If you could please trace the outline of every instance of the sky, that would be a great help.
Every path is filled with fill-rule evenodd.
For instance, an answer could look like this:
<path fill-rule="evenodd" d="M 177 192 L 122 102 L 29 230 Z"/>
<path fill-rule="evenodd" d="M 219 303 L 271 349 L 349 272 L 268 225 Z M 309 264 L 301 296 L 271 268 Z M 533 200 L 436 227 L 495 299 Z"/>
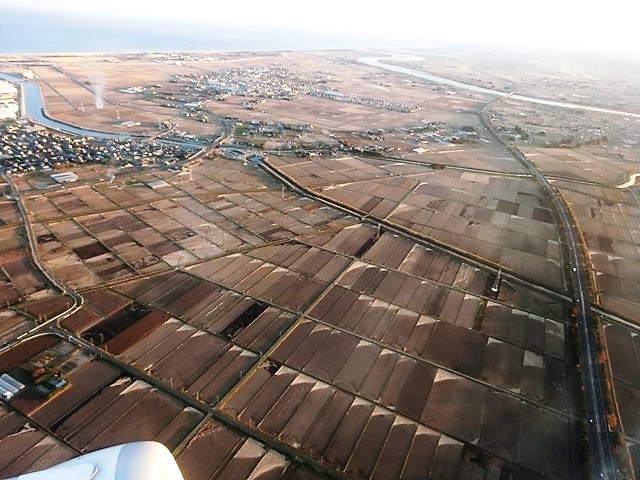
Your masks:
<path fill-rule="evenodd" d="M 221 27 L 248 35 L 253 31 L 267 36 L 282 48 L 298 39 L 311 36 L 337 40 L 330 45 L 335 48 L 341 41 L 348 47 L 368 45 L 375 47 L 424 46 L 434 42 L 486 46 L 513 50 L 528 49 L 574 51 L 580 53 L 603 53 L 640 60 L 640 37 L 637 21 L 640 5 L 629 0 L 592 1 L 556 0 L 517 1 L 491 0 L 459 0 L 455 2 L 422 0 L 365 1 L 325 0 L 321 2 L 307 2 L 299 0 L 248 0 L 223 2 L 192 0 L 111 0 L 104 2 L 80 0 L 0 0 L 0 13 L 15 10 L 48 16 L 47 28 L 53 29 L 58 21 L 89 18 L 101 24 L 137 23 L 141 32 L 153 25 L 168 25 L 177 37 L 185 34 L 192 28 L 204 31 Z M 81 35 L 90 35 L 91 31 L 83 31 Z M 11 22 L 10 14 L 3 22 Z"/>

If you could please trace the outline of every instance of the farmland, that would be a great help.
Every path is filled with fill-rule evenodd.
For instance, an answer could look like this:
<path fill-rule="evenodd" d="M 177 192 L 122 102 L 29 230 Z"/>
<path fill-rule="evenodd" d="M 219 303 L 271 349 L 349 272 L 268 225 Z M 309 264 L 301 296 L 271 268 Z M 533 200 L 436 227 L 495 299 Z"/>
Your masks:
<path fill-rule="evenodd" d="M 107 446 L 138 440 L 156 440 L 169 447 L 187 479 L 236 478 L 467 479 L 471 478 L 584 479 L 589 466 L 578 322 L 568 241 L 550 197 L 529 167 L 498 140 L 479 114 L 493 98 L 362 65 L 356 52 L 330 52 L 155 54 L 65 56 L 31 66 L 52 117 L 94 129 L 139 135 L 137 139 L 209 146 L 190 159 L 138 158 L 128 163 L 86 163 L 74 157 L 54 170 L 74 174 L 73 182 L 59 182 L 43 170 L 9 175 L 0 200 L 0 371 L 24 386 L 0 405 L 0 476 L 16 475 Z M 496 128 L 550 181 L 569 210 L 587 260 L 582 268 L 589 279 L 612 438 L 620 471 L 639 470 L 640 436 L 634 411 L 640 378 L 637 356 L 638 201 L 633 187 L 619 187 L 636 168 L 629 150 L 615 137 L 622 155 L 605 152 L 597 141 L 573 147 L 544 144 L 562 129 L 526 141 L 518 109 L 532 113 L 510 98 L 490 106 Z M 525 89 L 553 94 L 536 79 L 523 78 Z M 456 76 L 470 73 L 433 60 L 433 67 Z M 483 85 L 498 81 L 484 70 L 472 74 Z M 551 108 L 544 107 L 535 121 L 548 122 Z M 601 118 L 587 113 L 579 121 Z"/>

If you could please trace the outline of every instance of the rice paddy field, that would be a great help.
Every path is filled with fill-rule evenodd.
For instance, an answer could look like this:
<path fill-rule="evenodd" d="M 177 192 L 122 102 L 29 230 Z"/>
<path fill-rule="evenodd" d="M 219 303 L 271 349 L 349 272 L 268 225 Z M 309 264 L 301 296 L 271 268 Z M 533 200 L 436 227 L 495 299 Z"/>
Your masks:
<path fill-rule="evenodd" d="M 557 182 L 569 204 L 580 227 L 593 270 L 594 283 L 597 287 L 597 302 L 610 311 L 636 323 L 640 322 L 639 280 L 640 276 L 640 208 L 636 200 L 636 195 L 633 191 L 593 185 L 579 185 L 566 182 Z"/>
<path fill-rule="evenodd" d="M 356 103 L 306 93 L 286 100 L 238 95 L 204 101 L 200 106 L 220 121 L 209 126 L 185 116 L 176 125 L 191 132 L 217 136 L 223 126 L 278 120 L 296 125 L 314 120 L 309 132 L 286 134 L 295 141 L 313 137 L 329 143 L 358 138 L 365 147 L 376 135 L 399 156 L 369 156 L 341 150 L 329 154 L 264 151 L 266 162 L 225 157 L 225 147 L 175 169 L 72 165 L 79 181 L 59 185 L 41 171 L 15 178 L 44 268 L 83 299 L 72 312 L 74 300 L 48 284 L 33 262 L 17 204 L 0 184 L 0 371 L 24 382 L 24 388 L 0 404 L 0 474 L 3 478 L 39 469 L 90 451 L 129 441 L 156 440 L 168 446 L 187 479 L 504 479 L 557 480 L 585 478 L 588 460 L 574 320 L 562 244 L 548 201 L 534 178 L 499 144 L 489 139 L 477 116 L 487 98 L 439 89 L 355 64 L 353 53 L 224 54 L 183 59 L 187 75 L 223 68 L 274 68 L 286 58 L 293 73 L 312 68 L 315 76 L 335 74 L 325 85 L 345 93 L 364 92 Z M 634 407 L 640 397 L 640 369 L 637 352 L 638 205 L 633 190 L 616 188 L 622 162 L 589 149 L 574 151 L 530 146 L 522 150 L 548 175 L 571 209 L 588 253 L 605 344 L 601 358 L 610 360 L 610 386 L 622 440 L 616 451 L 640 466 L 640 425 Z M 52 113 L 62 119 L 79 119 L 89 127 L 121 131 L 113 115 L 140 121 L 135 132 L 156 135 L 158 119 L 171 118 L 177 107 L 162 106 L 153 94 L 135 95 L 123 89 L 162 81 L 186 102 L 184 78 L 174 78 L 176 58 L 140 55 L 127 59 L 90 57 L 89 64 L 104 66 L 101 76 L 88 76 L 77 56 L 61 57 L 59 69 L 45 63 L 33 67 Z M 462 145 L 442 141 L 421 150 L 409 129 L 429 124 L 455 131 L 472 126 L 479 139 Z M 98 81 L 104 86 L 105 105 L 98 113 L 93 105 Z M 41 374 L 65 381 L 50 392 L 37 379 Z M 292 188 L 268 173 L 267 164 L 303 188 Z M 229 137 L 229 145 L 254 152 L 242 139 Z M 388 102 L 394 98 L 416 107 L 405 112 Z"/>
<path fill-rule="evenodd" d="M 63 368 L 71 387 L 49 400 L 25 391 L 9 403 L 15 414 L 32 422 L 69 452 L 83 452 L 134 439 L 159 439 L 173 451 L 181 467 L 194 478 L 228 477 L 236 472 L 267 472 L 274 477 L 321 475 L 328 471 L 354 478 L 416 478 L 429 471 L 432 478 L 470 478 L 479 475 L 563 479 L 579 465 L 577 408 L 568 332 L 568 304 L 512 282 L 504 282 L 496 295 L 490 292 L 496 275 L 430 246 L 364 224 L 314 200 L 281 189 L 254 166 L 215 158 L 193 166 L 191 174 L 131 172 L 110 183 L 92 181 L 37 195 L 22 183 L 41 257 L 58 278 L 82 291 L 84 305 L 58 325 L 88 347 L 86 351 L 56 335 L 41 353 L 25 344 L 16 348 L 23 363 L 46 358 Z M 54 297 L 23 303 L 30 316 L 55 315 L 69 307 L 69 299 Z M 346 159 L 327 164 L 339 175 L 348 162 L 354 175 L 369 179 L 371 172 L 384 172 L 387 166 Z M 387 186 L 388 218 L 413 190 L 402 183 Z M 215 457 L 204 453 L 213 440 L 224 445 Z M 410 175 L 427 176 L 422 166 L 407 165 Z M 152 177 L 165 179 L 167 187 L 149 188 Z M 291 452 L 298 452 L 306 460 L 292 465 Z M 533 218 L 537 211 L 529 204 L 529 221 L 549 225 Z"/>
<path fill-rule="evenodd" d="M 563 284 L 559 244 L 552 216 L 537 184 L 524 173 L 513 176 L 445 169 L 434 169 L 430 166 L 399 161 L 349 157 L 331 159 L 315 158 L 302 160 L 278 157 L 274 157 L 270 160 L 287 175 L 303 185 L 331 199 L 356 209 L 366 215 L 404 227 L 420 235 L 437 240 L 466 253 L 483 258 L 535 281 L 561 289 Z"/>

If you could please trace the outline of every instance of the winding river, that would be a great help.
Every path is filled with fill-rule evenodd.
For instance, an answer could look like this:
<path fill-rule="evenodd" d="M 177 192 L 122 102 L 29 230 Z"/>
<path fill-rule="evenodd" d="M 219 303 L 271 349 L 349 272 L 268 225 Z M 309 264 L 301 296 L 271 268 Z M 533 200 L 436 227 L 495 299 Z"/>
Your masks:
<path fill-rule="evenodd" d="M 87 129 L 53 119 L 45 114 L 45 107 L 42 92 L 40 86 L 34 82 L 19 78 L 8 74 L 0 73 L 0 79 L 8 81 L 19 87 L 20 91 L 20 100 L 22 116 L 31 120 L 39 125 L 66 133 L 83 136 L 106 139 L 119 139 L 130 138 L 132 135 L 105 132 Z"/>
<path fill-rule="evenodd" d="M 367 57 L 359 58 L 359 62 L 371 66 L 427 80 L 431 82 L 446 85 L 473 92 L 494 95 L 502 97 L 510 96 L 512 99 L 531 103 L 563 108 L 586 111 L 609 114 L 619 115 L 627 117 L 640 119 L 640 113 L 634 113 L 599 107 L 566 102 L 543 99 L 524 95 L 516 94 L 465 83 L 431 74 L 427 72 L 393 64 L 383 63 L 384 60 L 404 61 L 408 62 L 425 60 L 421 57 L 400 55 L 384 57 Z"/>
<path fill-rule="evenodd" d="M 629 188 L 635 186 L 636 180 L 640 177 L 640 173 L 633 173 L 635 174 L 631 174 L 629 180 L 626 182 L 617 186 L 616 188 L 621 189 Z"/>

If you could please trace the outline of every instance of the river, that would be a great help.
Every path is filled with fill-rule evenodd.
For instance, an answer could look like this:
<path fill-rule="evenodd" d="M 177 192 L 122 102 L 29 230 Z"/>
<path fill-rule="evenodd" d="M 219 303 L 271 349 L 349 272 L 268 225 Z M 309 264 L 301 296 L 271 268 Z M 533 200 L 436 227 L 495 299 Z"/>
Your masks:
<path fill-rule="evenodd" d="M 87 129 L 56 120 L 46 115 L 44 102 L 40 86 L 34 82 L 28 81 L 8 74 L 0 73 L 0 78 L 13 83 L 19 87 L 21 92 L 20 98 L 21 110 L 23 116 L 42 126 L 66 133 L 83 136 L 106 139 L 122 139 L 131 138 L 131 135 L 105 132 Z"/>
<path fill-rule="evenodd" d="M 531 103 L 563 108 L 601 113 L 618 115 L 640 119 L 640 113 L 634 113 L 594 106 L 558 101 L 544 99 L 487 88 L 450 79 L 431 74 L 427 72 L 397 65 L 383 63 L 382 60 L 408 61 L 419 61 L 425 59 L 421 57 L 407 56 L 374 57 L 367 57 L 359 58 L 359 62 L 367 65 L 416 77 L 427 80 L 431 82 L 450 86 L 468 91 L 504 97 L 510 96 L 512 99 Z"/>
<path fill-rule="evenodd" d="M 639 173 L 635 173 L 631 174 L 629 180 L 626 182 L 617 186 L 616 188 L 621 189 L 629 188 L 635 186 L 636 180 L 636 179 L 640 177 L 640 171 Z"/>

